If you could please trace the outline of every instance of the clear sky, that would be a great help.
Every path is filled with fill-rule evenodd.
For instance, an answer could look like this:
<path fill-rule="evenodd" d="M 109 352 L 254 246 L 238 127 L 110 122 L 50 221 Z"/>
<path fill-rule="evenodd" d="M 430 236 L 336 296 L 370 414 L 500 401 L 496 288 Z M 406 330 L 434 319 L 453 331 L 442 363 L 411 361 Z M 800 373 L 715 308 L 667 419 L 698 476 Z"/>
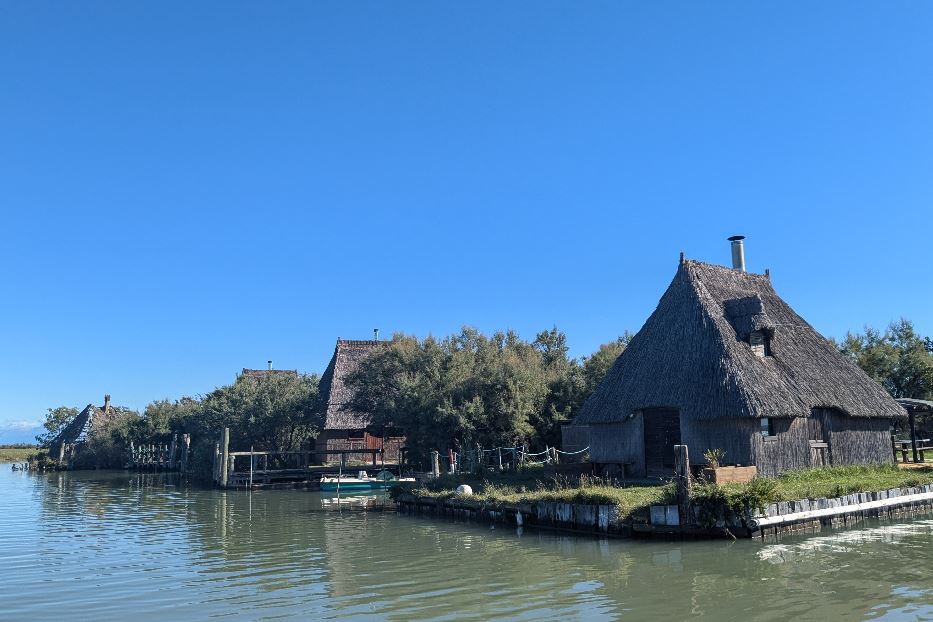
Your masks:
<path fill-rule="evenodd" d="M 0 442 L 13 440 L 55 406 L 100 402 L 107 391 L 117 403 L 142 409 L 150 400 L 200 394 L 231 381 L 243 366 L 323 371 L 338 338 L 369 338 L 373 331 L 445 335 L 468 323 L 486 331 L 511 327 L 527 338 L 555 324 L 567 333 L 574 356 L 643 324 L 676 270 L 679 250 L 692 259 L 729 263 L 728 235 L 745 234 L 749 270 L 771 269 L 776 290 L 827 337 L 908 316 L 925 335 L 933 333 L 931 214 L 933 188 L 933 3 L 917 2 L 251 2 L 0 2 L 0 207 L 3 304 L 0 308 Z"/>

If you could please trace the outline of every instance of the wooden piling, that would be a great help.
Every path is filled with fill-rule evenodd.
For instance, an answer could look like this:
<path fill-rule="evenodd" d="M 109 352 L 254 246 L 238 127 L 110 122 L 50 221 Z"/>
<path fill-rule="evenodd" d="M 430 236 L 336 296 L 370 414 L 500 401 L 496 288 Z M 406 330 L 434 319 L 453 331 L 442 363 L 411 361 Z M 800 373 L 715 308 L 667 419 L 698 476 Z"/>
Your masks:
<path fill-rule="evenodd" d="M 188 466 L 188 460 L 190 449 L 191 439 L 190 434 L 185 433 L 182 437 L 182 450 L 180 470 L 183 472 L 187 472 Z"/>
<path fill-rule="evenodd" d="M 213 483 L 219 483 L 220 473 L 220 442 L 215 442 L 214 450 L 213 473 Z"/>
<path fill-rule="evenodd" d="M 675 466 L 674 470 L 679 514 L 679 522 L 681 526 L 689 524 L 690 502 L 692 483 L 690 471 L 688 449 L 687 445 L 675 445 L 674 450 Z"/>
<path fill-rule="evenodd" d="M 432 468 L 432 474 L 434 478 L 438 478 L 440 474 L 439 453 L 436 449 L 431 452 Z"/>
<path fill-rule="evenodd" d="M 229 453 L 230 431 L 228 427 L 225 427 L 223 431 L 221 445 L 221 465 L 220 484 L 222 488 L 226 488 L 228 484 Z"/>

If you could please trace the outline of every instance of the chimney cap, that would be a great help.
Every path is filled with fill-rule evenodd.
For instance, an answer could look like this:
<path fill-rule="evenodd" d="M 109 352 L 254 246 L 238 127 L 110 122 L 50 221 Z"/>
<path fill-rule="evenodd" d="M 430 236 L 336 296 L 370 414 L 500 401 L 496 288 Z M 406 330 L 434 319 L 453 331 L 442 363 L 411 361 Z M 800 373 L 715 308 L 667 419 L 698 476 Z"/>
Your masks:
<path fill-rule="evenodd" d="M 736 241 L 740 241 L 745 239 L 745 236 L 741 235 L 735 235 L 730 237 L 726 239 L 733 242 Z"/>

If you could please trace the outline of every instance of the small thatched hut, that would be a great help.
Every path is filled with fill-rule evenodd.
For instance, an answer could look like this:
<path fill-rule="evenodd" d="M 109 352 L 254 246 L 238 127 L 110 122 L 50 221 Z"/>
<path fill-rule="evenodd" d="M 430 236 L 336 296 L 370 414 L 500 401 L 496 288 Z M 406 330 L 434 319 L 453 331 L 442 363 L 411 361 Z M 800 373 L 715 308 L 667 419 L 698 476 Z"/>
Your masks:
<path fill-rule="evenodd" d="M 268 361 L 269 366 L 268 369 L 253 369 L 243 368 L 241 373 L 239 374 L 238 379 L 261 380 L 265 378 L 282 376 L 295 378 L 297 379 L 299 375 L 297 370 L 280 370 L 272 368 L 272 361 Z"/>
<path fill-rule="evenodd" d="M 573 425 L 587 425 L 591 459 L 607 472 L 622 470 L 634 476 L 671 474 L 674 444 L 687 444 L 692 464 L 704 464 L 703 453 L 711 448 L 725 450 L 725 464 L 756 465 L 760 474 L 771 476 L 790 469 L 827 465 L 892 463 L 890 427 L 894 418 L 906 416 L 902 408 L 876 383 L 801 318 L 774 291 L 769 274 L 751 274 L 744 271 L 744 252 L 740 238 L 733 241 L 733 269 L 684 259 L 660 303 L 586 403 Z"/>
<path fill-rule="evenodd" d="M 383 449 L 385 462 L 398 462 L 405 439 L 401 433 L 392 429 L 372 429 L 370 415 L 352 410 L 350 403 L 353 396 L 346 379 L 358 368 L 360 362 L 382 342 L 375 340 L 344 340 L 338 339 L 333 357 L 321 378 L 319 396 L 325 410 L 324 428 L 316 440 L 315 445 L 317 449 L 334 450 Z M 341 460 L 338 454 L 328 456 L 327 461 L 333 463 Z"/>
<path fill-rule="evenodd" d="M 110 395 L 104 395 L 104 405 L 100 407 L 89 403 L 76 417 L 69 422 L 49 444 L 49 456 L 57 462 L 60 466 L 64 466 L 66 462 L 70 463 L 86 443 L 90 434 L 95 427 L 102 425 L 111 414 Z"/>

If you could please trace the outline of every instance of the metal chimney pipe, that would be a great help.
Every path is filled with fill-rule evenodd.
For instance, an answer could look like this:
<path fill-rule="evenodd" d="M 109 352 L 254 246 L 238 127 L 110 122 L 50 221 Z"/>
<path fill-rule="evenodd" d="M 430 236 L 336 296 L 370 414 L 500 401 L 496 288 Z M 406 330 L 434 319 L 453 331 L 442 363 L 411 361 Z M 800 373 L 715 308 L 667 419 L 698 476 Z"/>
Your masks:
<path fill-rule="evenodd" d="M 379 337 L 379 330 L 378 328 L 374 328 L 373 330 L 374 334 L 374 340 L 378 341 Z"/>
<path fill-rule="evenodd" d="M 273 369 L 273 361 L 271 360 L 269 360 L 267 361 L 268 365 L 268 369 L 271 370 Z"/>
<path fill-rule="evenodd" d="M 732 262 L 732 268 L 744 272 L 746 271 L 745 265 L 744 246 L 744 242 L 745 236 L 738 235 L 727 238 L 731 242 Z"/>

